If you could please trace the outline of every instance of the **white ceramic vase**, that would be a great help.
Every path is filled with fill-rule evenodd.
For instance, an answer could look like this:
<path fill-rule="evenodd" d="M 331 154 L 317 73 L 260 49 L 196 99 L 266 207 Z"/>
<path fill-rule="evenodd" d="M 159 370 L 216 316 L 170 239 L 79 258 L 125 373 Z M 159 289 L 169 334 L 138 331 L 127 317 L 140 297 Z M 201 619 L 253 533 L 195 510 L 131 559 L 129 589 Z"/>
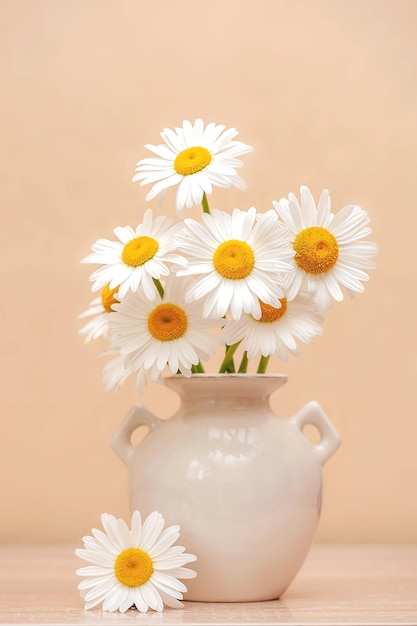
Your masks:
<path fill-rule="evenodd" d="M 167 523 L 181 525 L 180 543 L 198 557 L 193 566 L 198 575 L 187 583 L 186 600 L 217 602 L 261 601 L 279 598 L 290 584 L 306 557 L 314 537 L 319 518 L 322 495 L 322 466 L 340 445 L 340 438 L 317 402 L 310 402 L 289 419 L 280 418 L 270 410 L 269 395 L 286 381 L 286 376 L 277 375 L 223 374 L 215 375 L 199 374 L 191 377 L 171 376 L 164 383 L 179 394 L 182 401 L 180 410 L 169 420 L 160 420 L 141 405 L 134 406 L 112 441 L 113 448 L 130 469 L 131 510 L 139 509 L 144 517 L 155 509 L 162 513 Z M 306 424 L 313 424 L 322 436 L 318 444 L 312 444 L 301 431 Z M 131 445 L 131 436 L 135 429 L 145 425 L 150 431 L 138 446 Z"/>

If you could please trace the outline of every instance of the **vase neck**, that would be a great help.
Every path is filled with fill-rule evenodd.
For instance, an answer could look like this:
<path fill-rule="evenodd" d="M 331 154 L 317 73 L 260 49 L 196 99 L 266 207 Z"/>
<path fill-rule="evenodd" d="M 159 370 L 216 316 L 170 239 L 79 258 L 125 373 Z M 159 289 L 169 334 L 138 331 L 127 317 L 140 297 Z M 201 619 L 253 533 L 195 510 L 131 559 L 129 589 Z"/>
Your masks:
<path fill-rule="evenodd" d="M 197 402 L 201 404 L 214 404 L 223 406 L 240 404 L 268 404 L 271 393 L 281 387 L 286 382 L 287 377 L 283 375 L 228 374 L 196 374 L 189 378 L 179 375 L 172 376 L 164 379 L 165 385 L 175 391 L 181 397 L 183 404 L 192 404 Z"/>

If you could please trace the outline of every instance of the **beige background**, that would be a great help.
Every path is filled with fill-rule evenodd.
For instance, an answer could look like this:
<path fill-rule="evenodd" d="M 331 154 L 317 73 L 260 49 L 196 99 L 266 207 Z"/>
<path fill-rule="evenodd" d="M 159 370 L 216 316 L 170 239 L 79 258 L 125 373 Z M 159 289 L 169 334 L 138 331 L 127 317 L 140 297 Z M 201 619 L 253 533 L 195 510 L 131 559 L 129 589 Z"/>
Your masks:
<path fill-rule="evenodd" d="M 100 341 L 86 346 L 77 334 L 81 324 L 76 318 L 92 299 L 88 277 L 93 267 L 78 264 L 98 236 L 111 237 L 114 226 L 141 222 L 147 190 L 130 182 L 136 161 L 147 155 L 143 144 L 159 142 L 159 131 L 197 117 L 239 128 L 241 139 L 255 147 L 242 172 L 249 191 L 215 190 L 211 206 L 268 209 L 275 200 L 307 183 L 317 197 L 323 187 L 330 189 L 334 210 L 352 201 L 369 210 L 381 255 L 365 294 L 332 308 L 325 321 L 325 333 L 288 364 L 271 363 L 271 371 L 288 373 L 291 382 L 272 399 L 276 410 L 287 417 L 311 398 L 320 402 L 342 435 L 343 446 L 324 468 L 325 492 L 318 542 L 415 542 L 417 538 L 417 423 L 416 396 L 417 362 L 415 308 L 417 212 L 416 208 L 417 2 L 406 0 L 257 0 L 212 0 L 208 2 L 121 0 L 3 0 L 0 5 L 1 59 L 2 228 L 1 389 L 0 477 L 1 481 L 0 542 L 78 541 L 98 524 L 101 511 L 128 517 L 127 471 L 108 446 L 109 439 L 137 397 L 130 380 L 119 393 L 106 393 L 101 381 Z M 170 391 L 151 386 L 142 401 L 162 418 L 172 414 L 176 400 Z"/>

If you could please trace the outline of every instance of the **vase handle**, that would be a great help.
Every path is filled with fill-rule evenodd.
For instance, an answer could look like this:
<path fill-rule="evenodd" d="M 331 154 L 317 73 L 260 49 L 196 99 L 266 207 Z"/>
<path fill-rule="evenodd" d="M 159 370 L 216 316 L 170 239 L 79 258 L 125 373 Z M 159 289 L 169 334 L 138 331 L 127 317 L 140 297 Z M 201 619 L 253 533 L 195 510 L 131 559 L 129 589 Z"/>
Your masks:
<path fill-rule="evenodd" d="M 151 432 L 161 424 L 161 420 L 140 404 L 136 404 L 132 408 L 111 440 L 111 445 L 114 451 L 127 466 L 129 464 L 136 447 L 131 442 L 131 435 L 139 426 L 147 426 Z"/>
<path fill-rule="evenodd" d="M 314 455 L 322 465 L 329 459 L 339 446 L 341 442 L 340 436 L 319 404 L 315 401 L 311 401 L 299 410 L 290 420 L 301 432 L 304 426 L 310 424 L 314 426 L 318 429 L 321 438 L 317 444 L 312 444 Z"/>

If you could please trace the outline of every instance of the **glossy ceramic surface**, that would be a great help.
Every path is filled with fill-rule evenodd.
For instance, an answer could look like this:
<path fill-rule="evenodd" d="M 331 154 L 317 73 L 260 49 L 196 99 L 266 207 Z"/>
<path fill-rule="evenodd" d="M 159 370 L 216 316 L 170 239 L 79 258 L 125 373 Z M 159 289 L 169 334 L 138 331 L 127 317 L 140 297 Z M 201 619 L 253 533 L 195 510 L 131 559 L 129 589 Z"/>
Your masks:
<path fill-rule="evenodd" d="M 269 395 L 286 381 L 286 376 L 223 374 L 219 375 L 194 375 L 189 379 L 179 376 L 168 377 L 164 382 L 181 396 L 182 404 L 178 413 L 168 420 L 161 420 L 138 404 L 132 409 L 113 440 L 113 448 L 129 468 L 132 510 L 139 509 L 144 516 L 154 510 L 160 511 L 168 524 L 179 524 L 181 529 L 180 543 L 199 558 L 193 567 L 198 573 L 197 579 L 186 581 L 188 589 L 185 599 L 212 602 L 234 602 L 267 600 L 280 597 L 293 579 L 308 553 L 318 524 L 322 494 L 322 465 L 340 445 L 339 436 L 317 402 L 309 403 L 290 419 L 280 418 L 270 410 Z M 302 434 L 305 424 L 315 424 L 321 435 L 320 443 L 314 445 Z M 131 445 L 131 434 L 140 426 L 147 426 L 150 432 L 138 446 Z"/>

